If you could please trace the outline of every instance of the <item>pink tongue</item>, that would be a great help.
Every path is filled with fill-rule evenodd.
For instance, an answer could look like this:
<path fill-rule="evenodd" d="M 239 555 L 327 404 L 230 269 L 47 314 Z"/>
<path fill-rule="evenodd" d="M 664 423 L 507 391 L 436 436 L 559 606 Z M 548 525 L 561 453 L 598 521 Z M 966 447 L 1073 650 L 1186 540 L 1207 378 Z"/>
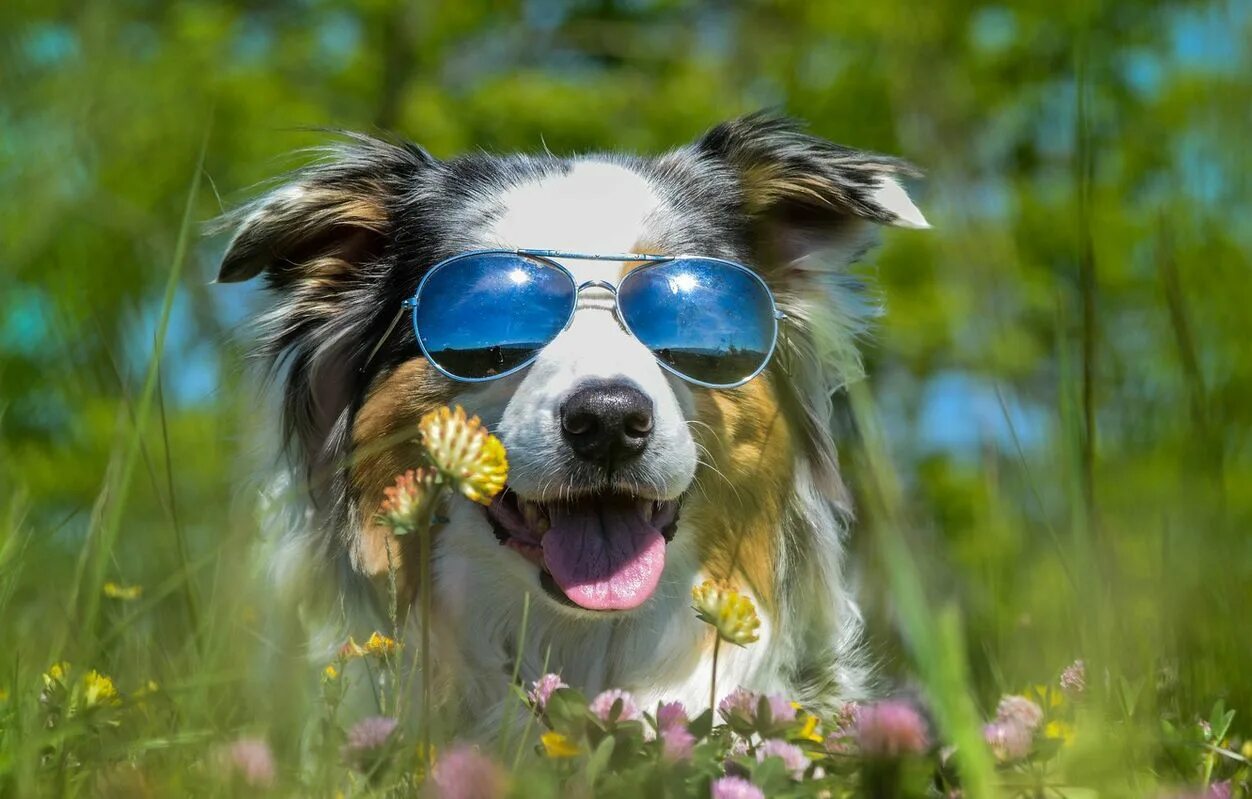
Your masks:
<path fill-rule="evenodd" d="M 570 507 L 554 507 L 550 512 L 551 527 L 542 539 L 544 565 L 569 599 L 582 607 L 593 610 L 623 610 L 638 607 L 654 592 L 664 567 L 665 543 L 662 533 L 645 520 L 639 502 L 584 502 Z"/>

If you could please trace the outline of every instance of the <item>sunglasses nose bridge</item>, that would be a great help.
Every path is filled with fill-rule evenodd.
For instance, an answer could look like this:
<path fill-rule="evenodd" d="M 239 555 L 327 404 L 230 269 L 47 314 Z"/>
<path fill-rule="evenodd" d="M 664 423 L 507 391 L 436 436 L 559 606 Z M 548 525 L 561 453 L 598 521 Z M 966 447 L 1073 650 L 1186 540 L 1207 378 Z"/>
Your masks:
<path fill-rule="evenodd" d="M 598 288 L 606 291 L 615 296 L 617 293 L 617 287 L 612 283 L 602 280 L 587 280 L 577 285 L 577 289 L 579 293 L 588 288 Z"/>

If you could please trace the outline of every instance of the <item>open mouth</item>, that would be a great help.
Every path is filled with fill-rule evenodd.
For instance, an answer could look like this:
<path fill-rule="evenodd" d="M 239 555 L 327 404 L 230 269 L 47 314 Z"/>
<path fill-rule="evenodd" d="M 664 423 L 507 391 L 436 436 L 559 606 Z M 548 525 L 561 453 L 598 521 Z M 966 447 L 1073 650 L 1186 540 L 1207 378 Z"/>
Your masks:
<path fill-rule="evenodd" d="M 678 500 L 659 501 L 621 493 L 600 493 L 564 501 L 540 502 L 526 501 L 506 486 L 486 511 L 498 541 L 539 567 L 541 585 L 557 600 L 592 611 L 629 610 L 639 606 L 653 594 L 663 571 L 666 545 L 674 536 L 680 504 Z"/>

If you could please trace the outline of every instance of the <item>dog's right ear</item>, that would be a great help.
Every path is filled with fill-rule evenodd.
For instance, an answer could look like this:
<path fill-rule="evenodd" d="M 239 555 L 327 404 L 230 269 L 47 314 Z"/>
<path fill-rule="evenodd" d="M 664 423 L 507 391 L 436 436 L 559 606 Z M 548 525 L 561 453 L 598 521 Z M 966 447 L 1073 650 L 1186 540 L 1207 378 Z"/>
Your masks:
<path fill-rule="evenodd" d="M 323 158 L 290 176 L 285 184 L 221 220 L 218 225 L 236 230 L 221 263 L 218 282 L 244 281 L 263 273 L 267 284 L 276 294 L 268 311 L 258 320 L 255 352 L 272 366 L 284 363 L 283 417 L 285 438 L 299 461 L 313 468 L 329 468 L 339 460 L 346 445 L 346 415 L 365 378 L 360 368 L 396 313 L 383 294 L 390 246 L 407 198 L 412 198 L 438 162 L 415 145 L 394 144 L 363 135 L 346 135 L 346 141 L 326 149 Z"/>
<path fill-rule="evenodd" d="M 236 228 L 222 261 L 217 282 L 247 281 L 264 271 L 272 287 L 283 288 L 306 279 L 330 285 L 377 250 L 390 229 L 397 204 L 423 171 L 434 165 L 436 160 L 416 145 L 398 145 L 361 135 L 347 134 L 347 142 L 328 148 L 324 158 L 294 174 L 287 183 L 224 218 L 218 226 Z"/>

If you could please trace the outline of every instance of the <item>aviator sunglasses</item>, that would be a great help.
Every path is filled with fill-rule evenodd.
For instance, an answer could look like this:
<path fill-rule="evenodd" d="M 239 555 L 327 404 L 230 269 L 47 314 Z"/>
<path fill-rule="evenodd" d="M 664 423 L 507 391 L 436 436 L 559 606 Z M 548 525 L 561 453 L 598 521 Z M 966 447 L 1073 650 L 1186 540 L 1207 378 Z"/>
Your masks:
<path fill-rule="evenodd" d="M 779 320 L 785 318 L 763 280 L 748 267 L 718 258 L 640 254 L 589 254 L 563 251 L 522 249 L 472 251 L 441 261 L 428 271 L 405 306 L 411 313 L 415 334 L 424 355 L 442 374 L 459 381 L 478 382 L 501 378 L 527 367 L 572 321 L 582 290 L 599 289 L 614 295 L 616 316 L 627 332 L 645 345 L 664 369 L 695 384 L 711 388 L 733 388 L 749 382 L 766 367 L 776 346 Z M 623 276 L 617 286 L 599 279 L 580 283 L 553 258 L 640 263 Z"/>

